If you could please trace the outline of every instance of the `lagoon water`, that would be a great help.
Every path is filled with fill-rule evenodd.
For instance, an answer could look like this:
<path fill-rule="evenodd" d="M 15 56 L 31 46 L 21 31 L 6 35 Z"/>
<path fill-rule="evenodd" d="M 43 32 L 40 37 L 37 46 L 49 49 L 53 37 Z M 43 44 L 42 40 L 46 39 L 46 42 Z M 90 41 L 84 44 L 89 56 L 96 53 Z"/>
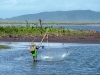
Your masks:
<path fill-rule="evenodd" d="M 100 31 L 100 24 L 91 24 L 89 25 L 43 25 L 43 27 L 52 26 L 55 28 L 59 28 L 62 27 L 66 29 L 73 29 L 78 30 L 76 29 L 81 30 L 93 30 Z M 21 25 L 17 24 L 12 25 L 10 24 L 0 24 L 0 26 L 27 26 L 24 24 L 19 24 Z M 30 26 L 37 26 L 32 24 L 31 24 Z"/>
<path fill-rule="evenodd" d="M 52 25 L 54 28 L 58 28 L 63 27 L 64 29 L 68 29 L 81 30 L 91 30 L 100 31 L 100 24 L 89 24 L 91 25 L 87 24 L 89 25 Z M 47 25 L 45 25 L 42 27 L 46 27 Z M 47 26 L 51 26 L 51 25 L 50 25 Z"/>
<path fill-rule="evenodd" d="M 43 42 L 42 46 L 44 46 L 44 48 L 41 47 L 38 51 L 38 58 L 37 56 L 38 61 L 34 63 L 30 51 L 29 53 L 29 49 L 31 42 L 1 42 L 0 44 L 7 45 L 11 47 L 11 49 L 1 49 L 0 52 L 0 75 L 100 75 L 100 44 L 94 44 L 76 43 L 49 43 L 49 45 L 45 42 Z M 35 42 L 36 45 L 39 45 L 39 42 Z"/>

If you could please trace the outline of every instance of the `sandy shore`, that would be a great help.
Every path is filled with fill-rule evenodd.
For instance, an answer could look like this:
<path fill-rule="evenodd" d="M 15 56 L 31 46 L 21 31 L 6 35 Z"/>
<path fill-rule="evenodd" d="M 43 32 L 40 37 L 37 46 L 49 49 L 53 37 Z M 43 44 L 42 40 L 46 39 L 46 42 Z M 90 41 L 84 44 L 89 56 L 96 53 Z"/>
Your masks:
<path fill-rule="evenodd" d="M 50 42 L 54 42 L 67 43 L 100 43 L 100 33 L 99 35 L 95 35 L 81 36 L 76 36 L 78 37 L 74 36 L 62 35 L 63 36 L 55 35 L 49 35 L 48 41 Z M 0 41 L 3 42 L 40 42 L 42 40 L 43 36 L 35 36 L 32 35 L 28 36 L 0 36 Z M 46 42 L 47 40 L 47 38 L 44 38 L 43 42 Z"/>

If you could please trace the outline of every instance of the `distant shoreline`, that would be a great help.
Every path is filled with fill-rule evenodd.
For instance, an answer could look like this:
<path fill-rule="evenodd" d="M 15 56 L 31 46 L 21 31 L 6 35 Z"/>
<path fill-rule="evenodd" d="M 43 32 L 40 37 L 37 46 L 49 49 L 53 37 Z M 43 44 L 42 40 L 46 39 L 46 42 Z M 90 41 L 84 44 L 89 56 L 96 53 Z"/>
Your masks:
<path fill-rule="evenodd" d="M 74 30 L 69 30 L 71 29 L 64 30 L 63 28 L 59 29 L 53 29 L 51 26 L 52 32 L 50 29 L 48 35 L 49 36 L 49 40 L 48 41 L 50 42 L 54 42 L 69 43 L 100 43 L 100 31 L 90 30 L 86 31 L 82 30 L 76 30 L 78 31 Z M 19 27 L 19 28 L 13 26 L 11 27 L 1 27 L 1 31 L 0 40 L 2 42 L 34 42 L 32 41 L 36 42 L 40 42 L 42 40 L 43 36 L 47 30 L 45 29 L 47 28 L 40 28 L 42 27 L 37 28 L 33 27 L 33 28 L 29 26 L 25 25 L 28 27 L 21 27 L 23 28 Z M 46 42 L 47 40 L 46 41 L 46 37 L 43 42 Z M 29 24 L 28 22 L 27 24 Z"/>
<path fill-rule="evenodd" d="M 48 25 L 46 24 L 51 25 L 83 25 L 92 24 L 90 25 L 95 24 L 100 24 L 100 22 L 42 22 L 41 21 L 41 25 Z M 0 24 L 32 24 L 36 25 L 40 24 L 39 22 L 25 22 L 21 21 L 23 22 L 19 21 L 7 21 L 9 22 L 5 21 L 4 22 L 2 21 L 1 20 Z"/>

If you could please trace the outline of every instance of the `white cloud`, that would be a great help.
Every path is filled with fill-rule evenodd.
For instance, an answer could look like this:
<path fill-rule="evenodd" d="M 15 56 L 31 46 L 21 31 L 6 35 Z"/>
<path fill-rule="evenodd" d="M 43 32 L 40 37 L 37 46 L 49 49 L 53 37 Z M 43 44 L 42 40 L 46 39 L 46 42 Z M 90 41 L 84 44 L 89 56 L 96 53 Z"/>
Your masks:
<path fill-rule="evenodd" d="M 1 0 L 0 3 L 0 5 L 4 5 L 15 4 L 17 3 L 17 0 Z"/>
<path fill-rule="evenodd" d="M 0 10 L 11 10 L 9 9 L 13 8 L 14 5 L 17 4 L 17 0 L 2 0 L 0 3 Z"/>

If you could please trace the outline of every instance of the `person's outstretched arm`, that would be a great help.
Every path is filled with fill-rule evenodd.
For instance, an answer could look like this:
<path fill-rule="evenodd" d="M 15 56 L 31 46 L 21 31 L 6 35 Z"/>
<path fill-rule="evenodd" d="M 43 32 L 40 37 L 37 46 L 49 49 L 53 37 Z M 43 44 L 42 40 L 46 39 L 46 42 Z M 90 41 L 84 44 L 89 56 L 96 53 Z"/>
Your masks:
<path fill-rule="evenodd" d="M 36 49 L 39 49 L 41 47 L 37 46 L 36 45 Z"/>
<path fill-rule="evenodd" d="M 38 49 L 41 47 L 42 47 L 43 50 L 44 48 L 44 46 L 38 46 L 35 48 Z"/>

